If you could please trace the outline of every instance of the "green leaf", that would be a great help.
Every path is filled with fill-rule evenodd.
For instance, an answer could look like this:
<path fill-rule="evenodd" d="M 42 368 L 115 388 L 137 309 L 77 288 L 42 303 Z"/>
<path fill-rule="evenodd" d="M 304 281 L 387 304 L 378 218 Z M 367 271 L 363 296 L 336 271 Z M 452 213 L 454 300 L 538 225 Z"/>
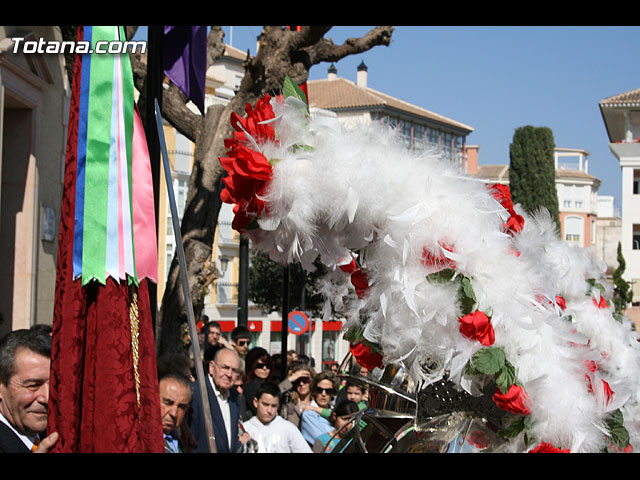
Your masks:
<path fill-rule="evenodd" d="M 470 279 L 466 277 L 462 277 L 462 286 L 464 293 L 467 297 L 471 299 L 475 302 L 476 300 L 475 292 L 474 292 Z"/>
<path fill-rule="evenodd" d="M 506 394 L 511 386 L 515 383 L 516 377 L 515 368 L 507 361 L 505 361 L 505 364 L 495 377 L 495 381 L 497 385 L 500 389 L 503 394 Z"/>
<path fill-rule="evenodd" d="M 364 329 L 362 326 L 354 326 L 344 333 L 343 338 L 346 341 L 357 344 L 365 340 L 363 335 Z"/>
<path fill-rule="evenodd" d="M 470 281 L 467 277 L 462 277 L 461 282 L 459 293 L 459 298 L 463 315 L 471 314 L 475 309 L 476 303 L 476 296 Z"/>
<path fill-rule="evenodd" d="M 452 281 L 455 274 L 455 270 L 451 269 L 446 269 L 427 275 L 426 277 L 427 281 L 438 283 L 446 283 Z"/>
<path fill-rule="evenodd" d="M 500 432 L 501 437 L 505 439 L 515 438 L 517 436 L 525 429 L 526 425 L 525 421 L 527 417 L 521 416 L 514 421 L 505 429 Z"/>
<path fill-rule="evenodd" d="M 623 425 L 624 421 L 623 415 L 620 410 L 616 410 L 611 418 L 607 421 L 607 425 L 609 429 L 611 441 L 617 446 L 621 448 L 624 448 L 628 446 L 630 441 L 630 437 L 628 431 Z"/>
<path fill-rule="evenodd" d="M 304 103 L 307 107 L 307 114 L 308 112 L 308 102 L 305 94 L 303 90 L 288 76 L 286 76 L 283 86 L 283 95 L 285 98 L 289 97 L 293 97 L 298 99 Z"/>
<path fill-rule="evenodd" d="M 494 375 L 502 370 L 506 363 L 506 356 L 504 352 L 501 348 L 493 347 L 487 347 L 479 350 L 471 357 L 471 366 L 474 371 L 489 375 Z"/>

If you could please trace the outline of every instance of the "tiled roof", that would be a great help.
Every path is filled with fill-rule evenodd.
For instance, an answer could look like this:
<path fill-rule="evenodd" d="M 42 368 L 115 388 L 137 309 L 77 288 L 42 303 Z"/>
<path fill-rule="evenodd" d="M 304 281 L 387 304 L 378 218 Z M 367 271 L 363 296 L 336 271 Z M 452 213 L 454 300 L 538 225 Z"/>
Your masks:
<path fill-rule="evenodd" d="M 601 106 L 628 106 L 633 105 L 637 106 L 640 105 L 640 88 L 612 96 L 603 99 L 600 103 Z"/>
<path fill-rule="evenodd" d="M 473 131 L 473 127 L 467 125 L 393 97 L 367 87 L 362 87 L 349 80 L 342 78 L 331 79 L 311 80 L 307 82 L 310 106 L 330 110 L 356 109 L 378 107 L 388 107 L 435 121 L 468 131 L 469 133 Z"/>
<path fill-rule="evenodd" d="M 508 182 L 509 178 L 509 165 L 479 165 L 477 176 L 481 178 L 488 179 L 492 179 L 506 181 Z"/>

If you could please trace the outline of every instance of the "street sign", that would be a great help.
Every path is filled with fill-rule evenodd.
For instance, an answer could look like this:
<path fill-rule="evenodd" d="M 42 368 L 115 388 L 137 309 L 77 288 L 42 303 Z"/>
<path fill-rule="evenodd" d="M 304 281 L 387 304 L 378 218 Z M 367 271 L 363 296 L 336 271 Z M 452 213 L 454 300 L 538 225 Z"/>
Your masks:
<path fill-rule="evenodd" d="M 309 330 L 310 324 L 309 318 L 304 312 L 300 311 L 291 311 L 288 316 L 288 329 L 289 333 L 296 335 L 301 335 L 305 333 Z"/>

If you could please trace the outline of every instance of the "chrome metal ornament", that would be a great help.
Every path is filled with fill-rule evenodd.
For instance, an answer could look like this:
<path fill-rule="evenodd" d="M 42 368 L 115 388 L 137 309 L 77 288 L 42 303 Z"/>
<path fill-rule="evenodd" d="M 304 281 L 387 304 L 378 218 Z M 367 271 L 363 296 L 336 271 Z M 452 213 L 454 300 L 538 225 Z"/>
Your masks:
<path fill-rule="evenodd" d="M 445 376 L 440 380 L 423 387 L 412 382 L 404 369 L 395 365 L 389 365 L 382 371 L 370 372 L 365 376 L 360 374 L 360 369 L 352 355 L 347 355 L 340 368 L 339 375 L 344 380 L 353 379 L 367 385 L 369 393 L 369 408 L 353 414 L 353 427 L 333 449 L 332 453 L 486 453 L 503 451 L 507 443 L 500 434 L 507 413 L 499 409 L 491 399 L 496 387 L 493 383 L 487 384 L 479 396 L 473 396 L 459 388 Z"/>

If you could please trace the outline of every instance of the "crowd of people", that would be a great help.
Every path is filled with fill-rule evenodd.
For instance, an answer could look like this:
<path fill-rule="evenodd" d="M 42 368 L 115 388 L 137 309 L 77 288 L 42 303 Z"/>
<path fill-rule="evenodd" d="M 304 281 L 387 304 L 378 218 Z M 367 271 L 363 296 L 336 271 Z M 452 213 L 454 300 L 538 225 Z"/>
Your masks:
<path fill-rule="evenodd" d="M 294 453 L 331 452 L 343 436 L 353 425 L 353 414 L 367 407 L 367 389 L 363 383 L 343 383 L 336 374 L 337 364 L 317 372 L 313 359 L 292 351 L 287 352 L 286 375 L 282 378 L 282 356 L 278 353 L 273 355 L 261 347 L 250 348 L 251 334 L 246 327 L 237 327 L 232 331 L 229 343 L 221 333 L 220 325 L 213 321 L 203 324 L 202 331 L 203 368 L 207 377 L 206 388 L 215 440 L 215 451 L 225 453 L 249 452 L 270 453 Z M 165 414 L 174 419 L 173 425 L 165 430 L 165 435 L 180 447 L 174 451 L 195 452 L 210 452 L 199 390 L 193 387 L 189 413 L 183 417 L 167 410 Z M 167 370 L 179 368 L 193 383 L 195 379 L 183 359 L 159 359 L 160 379 Z"/>
<path fill-rule="evenodd" d="M 192 357 L 181 353 L 164 356 L 157 359 L 160 412 L 166 453 L 204 453 L 214 451 L 218 453 L 313 453 L 332 452 L 345 434 L 353 425 L 355 413 L 367 407 L 367 390 L 365 384 L 341 381 L 336 374 L 337 365 L 317 371 L 312 358 L 289 351 L 286 358 L 286 377 L 282 375 L 283 359 L 280 354 L 271 354 L 261 347 L 250 348 L 251 336 L 248 329 L 239 326 L 232 332 L 230 343 L 221 333 L 220 325 L 216 321 L 203 324 L 202 357 L 208 405 L 203 404 Z M 0 340 L 0 453 L 45 453 L 51 450 L 59 436 L 54 432 L 46 436 L 51 348 L 51 328 L 39 325 L 28 329 L 13 331 Z M 207 424 L 212 424 L 215 445 L 208 432 Z"/>

